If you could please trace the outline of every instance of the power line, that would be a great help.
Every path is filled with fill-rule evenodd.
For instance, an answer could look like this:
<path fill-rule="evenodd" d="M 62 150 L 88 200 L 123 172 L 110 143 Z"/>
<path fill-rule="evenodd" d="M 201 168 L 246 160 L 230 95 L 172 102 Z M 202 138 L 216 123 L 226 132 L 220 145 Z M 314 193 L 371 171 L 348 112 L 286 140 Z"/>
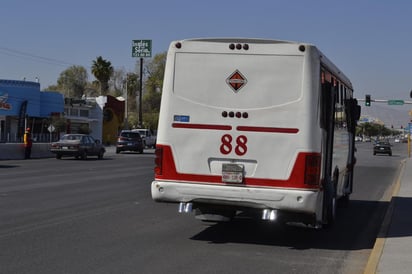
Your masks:
<path fill-rule="evenodd" d="M 60 60 L 41 56 L 29 53 L 16 50 L 4 47 L 0 47 L 0 54 L 21 58 L 29 58 L 35 61 L 52 65 L 64 66 L 65 67 L 69 65 L 69 66 L 76 65 L 74 64 Z"/>

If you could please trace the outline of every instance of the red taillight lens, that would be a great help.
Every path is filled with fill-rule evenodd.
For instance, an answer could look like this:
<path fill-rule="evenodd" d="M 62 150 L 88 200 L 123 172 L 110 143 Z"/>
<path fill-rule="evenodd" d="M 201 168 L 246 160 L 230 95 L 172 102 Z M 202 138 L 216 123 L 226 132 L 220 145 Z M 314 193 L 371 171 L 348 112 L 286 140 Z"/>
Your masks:
<path fill-rule="evenodd" d="M 307 185 L 320 185 L 321 162 L 321 158 L 320 154 L 308 154 L 307 156 L 306 154 L 305 165 L 305 174 L 304 183 Z"/>
<path fill-rule="evenodd" d="M 154 169 L 155 175 L 162 175 L 163 172 L 162 171 L 163 153 L 163 148 L 156 148 L 155 153 L 155 167 Z"/>

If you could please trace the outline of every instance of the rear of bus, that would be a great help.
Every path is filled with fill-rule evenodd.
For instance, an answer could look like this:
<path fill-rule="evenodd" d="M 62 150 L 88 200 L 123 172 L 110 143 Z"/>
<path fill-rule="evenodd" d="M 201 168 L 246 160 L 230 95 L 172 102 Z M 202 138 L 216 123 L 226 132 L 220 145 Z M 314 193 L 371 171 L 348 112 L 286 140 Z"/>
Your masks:
<path fill-rule="evenodd" d="M 240 213 L 258 214 L 263 219 L 274 220 L 280 217 L 295 216 L 310 223 L 320 222 L 322 213 L 321 171 L 322 131 L 319 125 L 320 55 L 314 46 L 290 42 L 267 40 L 235 39 L 197 39 L 172 42 L 168 51 L 163 89 L 157 139 L 155 179 L 152 183 L 152 196 L 155 201 L 177 203 L 180 212 L 190 212 L 194 210 L 201 220 L 226 220 Z"/>

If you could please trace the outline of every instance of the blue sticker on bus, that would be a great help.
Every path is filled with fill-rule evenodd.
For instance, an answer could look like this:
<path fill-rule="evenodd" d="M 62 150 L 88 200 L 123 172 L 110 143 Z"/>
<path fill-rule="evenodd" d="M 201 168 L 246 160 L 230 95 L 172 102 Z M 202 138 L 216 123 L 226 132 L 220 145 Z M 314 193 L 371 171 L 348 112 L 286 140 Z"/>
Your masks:
<path fill-rule="evenodd" d="M 174 115 L 174 121 L 177 122 L 189 122 L 190 120 L 190 116 L 186 115 Z"/>

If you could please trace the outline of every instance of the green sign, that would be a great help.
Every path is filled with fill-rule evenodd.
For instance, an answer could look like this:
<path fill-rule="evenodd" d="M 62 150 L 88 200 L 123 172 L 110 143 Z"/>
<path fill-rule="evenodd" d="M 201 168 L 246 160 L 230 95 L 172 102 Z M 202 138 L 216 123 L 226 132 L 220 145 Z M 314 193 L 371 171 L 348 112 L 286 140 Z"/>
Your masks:
<path fill-rule="evenodd" d="M 388 100 L 388 105 L 404 105 L 404 100 Z"/>
<path fill-rule="evenodd" d="M 133 40 L 132 45 L 132 57 L 151 57 L 152 53 L 152 40 Z"/>

